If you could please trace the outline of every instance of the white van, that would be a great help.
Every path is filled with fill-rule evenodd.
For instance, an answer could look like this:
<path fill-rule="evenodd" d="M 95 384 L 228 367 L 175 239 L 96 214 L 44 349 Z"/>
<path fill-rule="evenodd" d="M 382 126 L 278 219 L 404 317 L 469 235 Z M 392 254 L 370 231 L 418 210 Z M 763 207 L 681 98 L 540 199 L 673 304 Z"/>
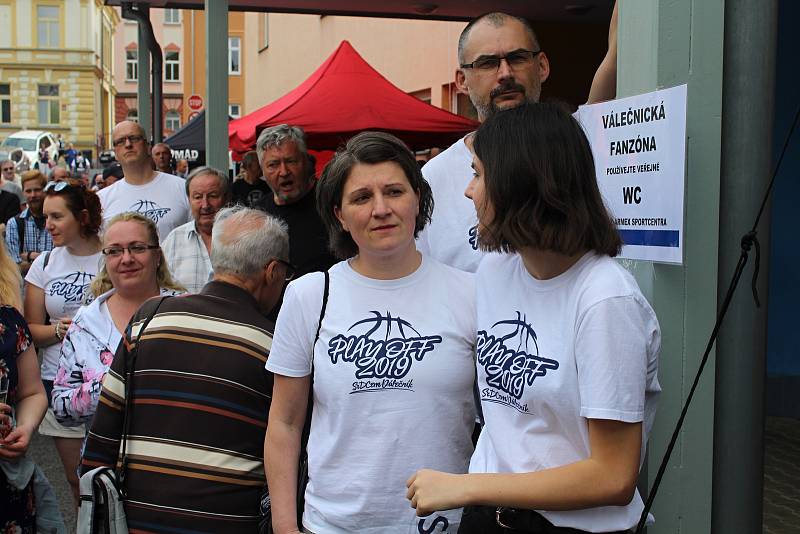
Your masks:
<path fill-rule="evenodd" d="M 58 152 L 58 147 L 55 138 L 52 133 L 48 132 L 32 130 L 22 130 L 14 133 L 8 136 L 0 146 L 0 151 L 10 154 L 16 150 L 21 149 L 25 157 L 20 160 L 28 159 L 30 168 L 36 168 L 39 161 L 39 150 L 43 148 L 48 152 L 50 162 L 57 162 Z M 17 168 L 20 172 L 25 169 Z"/>

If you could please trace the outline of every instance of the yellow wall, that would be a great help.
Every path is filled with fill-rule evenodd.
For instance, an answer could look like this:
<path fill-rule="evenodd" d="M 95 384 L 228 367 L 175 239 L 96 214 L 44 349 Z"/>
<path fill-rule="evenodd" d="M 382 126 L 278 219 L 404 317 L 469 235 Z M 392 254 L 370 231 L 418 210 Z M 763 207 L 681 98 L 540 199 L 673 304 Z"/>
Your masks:
<path fill-rule="evenodd" d="M 46 130 L 60 135 L 80 149 L 92 149 L 96 155 L 98 134 L 102 136 L 110 129 L 113 83 L 109 45 L 118 17 L 112 9 L 104 6 L 100 0 L 0 0 L 0 30 L 5 36 L 0 42 L 0 83 L 10 84 L 11 100 L 11 124 L 0 124 L 0 139 L 22 129 Z M 38 48 L 36 8 L 41 5 L 50 5 L 59 7 L 59 48 Z M 39 84 L 57 84 L 59 88 L 59 124 L 39 124 L 37 109 Z"/>

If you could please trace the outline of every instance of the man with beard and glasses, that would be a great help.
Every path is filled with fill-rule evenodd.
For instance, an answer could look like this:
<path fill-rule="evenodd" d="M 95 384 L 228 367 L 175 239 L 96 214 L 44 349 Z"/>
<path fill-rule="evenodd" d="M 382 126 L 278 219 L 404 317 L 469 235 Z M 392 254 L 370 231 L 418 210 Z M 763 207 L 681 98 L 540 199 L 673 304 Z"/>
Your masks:
<path fill-rule="evenodd" d="M 22 186 L 26 201 L 28 207 L 18 216 L 8 220 L 6 231 L 6 244 L 9 254 L 18 265 L 24 277 L 32 263 L 40 254 L 53 248 L 52 238 L 45 226 L 45 217 L 43 213 L 44 188 L 47 181 L 44 175 L 38 169 L 22 173 Z"/>
<path fill-rule="evenodd" d="M 549 61 L 528 21 L 512 15 L 494 12 L 474 19 L 462 31 L 458 44 L 458 58 L 460 67 L 456 72 L 455 82 L 459 91 L 468 95 L 476 109 L 481 122 L 498 111 L 513 108 L 527 102 L 539 102 L 542 84 L 550 73 Z M 423 253 L 451 266 L 474 273 L 483 256 L 477 241 L 477 218 L 472 201 L 464 196 L 464 192 L 472 177 L 472 134 L 469 134 L 423 166 L 423 174 L 432 187 L 436 207 L 432 220 L 419 236 L 418 247 Z M 616 64 L 616 31 L 617 9 L 615 5 L 609 30 L 609 50 L 595 75 L 589 95 L 589 103 L 611 99 L 615 96 Z"/>
<path fill-rule="evenodd" d="M 174 229 L 163 242 L 162 248 L 172 276 L 191 293 L 199 293 L 209 280 L 212 273 L 212 267 L 210 258 L 212 230 L 216 213 L 230 201 L 229 181 L 226 174 L 211 167 L 199 167 L 190 173 L 185 183 L 193 220 Z"/>

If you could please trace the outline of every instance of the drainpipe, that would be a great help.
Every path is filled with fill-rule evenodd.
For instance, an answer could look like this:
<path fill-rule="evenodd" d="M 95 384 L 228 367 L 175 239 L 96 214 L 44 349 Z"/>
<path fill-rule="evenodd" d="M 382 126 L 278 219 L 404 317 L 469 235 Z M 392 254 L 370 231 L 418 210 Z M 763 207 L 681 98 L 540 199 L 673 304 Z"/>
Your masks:
<path fill-rule="evenodd" d="M 152 112 L 152 139 L 153 143 L 161 142 L 163 137 L 163 57 L 161 48 L 156 40 L 150 20 L 148 7 L 135 2 L 122 2 L 122 18 L 139 22 L 139 35 L 150 55 L 152 63 L 152 96 L 151 100 Z"/>
<path fill-rule="evenodd" d="M 751 250 L 748 263 L 717 339 L 715 401 L 712 518 L 712 534 L 737 533 L 758 533 L 762 532 L 764 403 L 765 372 L 770 210 L 768 204 L 759 224 L 758 237 L 762 247 L 758 289 L 762 307 L 756 308 L 750 286 L 756 257 L 755 250 Z M 751 228 L 770 178 L 771 170 L 778 8 L 778 0 L 726 0 L 725 5 L 724 32 L 724 60 L 719 242 L 718 298 L 723 299 L 740 255 L 740 238 Z"/>

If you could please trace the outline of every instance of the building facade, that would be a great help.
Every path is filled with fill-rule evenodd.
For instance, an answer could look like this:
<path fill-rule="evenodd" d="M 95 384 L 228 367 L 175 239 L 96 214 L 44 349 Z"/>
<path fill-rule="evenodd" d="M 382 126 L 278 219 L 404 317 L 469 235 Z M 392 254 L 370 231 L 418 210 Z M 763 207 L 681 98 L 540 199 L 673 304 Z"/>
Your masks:
<path fill-rule="evenodd" d="M 242 70 L 246 72 L 243 107 L 246 114 L 277 99 L 301 83 L 338 47 L 342 40 L 348 40 L 369 64 L 400 89 L 438 107 L 467 116 L 474 116 L 474 110 L 466 96 L 457 94 L 453 83 L 457 67 L 456 44 L 465 23 L 438 21 L 266 13 L 245 13 L 244 31 L 247 44 L 242 53 Z"/>
<path fill-rule="evenodd" d="M 82 150 L 92 150 L 93 156 L 106 147 L 113 121 L 113 66 L 112 46 L 114 30 L 119 20 L 118 15 L 100 0 L 0 0 L 0 138 L 24 129 L 49 131 Z"/>
<path fill-rule="evenodd" d="M 162 48 L 163 60 L 163 97 L 162 102 L 163 132 L 166 137 L 179 128 L 185 121 L 183 114 L 185 106 L 183 94 L 186 76 L 186 68 L 192 65 L 185 60 L 184 38 L 185 32 L 185 11 L 177 9 L 150 9 L 150 18 L 156 40 Z M 114 75 L 116 94 L 114 105 L 114 123 L 127 119 L 139 121 L 137 95 L 139 46 L 138 39 L 138 22 L 122 19 L 120 14 L 114 42 Z M 115 8 L 118 14 L 120 8 Z"/>

